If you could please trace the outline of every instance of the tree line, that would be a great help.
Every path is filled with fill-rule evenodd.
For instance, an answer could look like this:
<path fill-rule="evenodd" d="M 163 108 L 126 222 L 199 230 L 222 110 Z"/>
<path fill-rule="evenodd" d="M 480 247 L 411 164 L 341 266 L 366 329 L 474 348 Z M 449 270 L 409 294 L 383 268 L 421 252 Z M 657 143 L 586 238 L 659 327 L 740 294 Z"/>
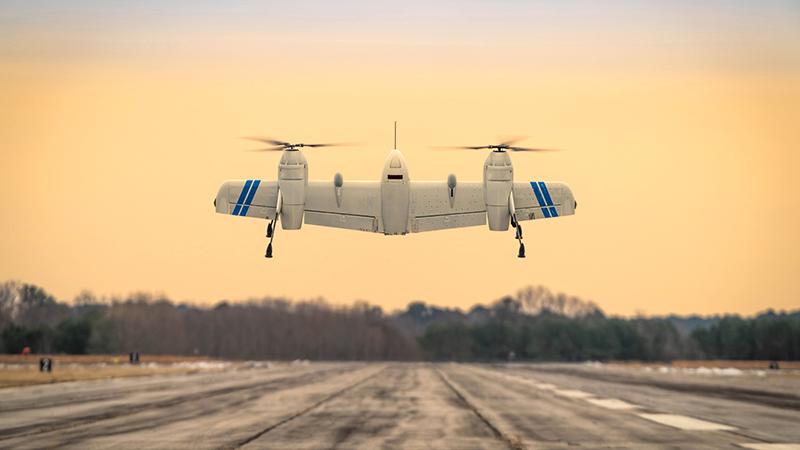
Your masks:
<path fill-rule="evenodd" d="M 419 341 L 423 357 L 436 360 L 491 360 L 512 359 L 538 361 L 606 361 L 617 360 L 668 361 L 676 359 L 729 359 L 800 360 L 800 310 L 791 313 L 769 311 L 751 318 L 732 315 L 721 317 L 639 317 L 629 318 L 607 317 L 597 305 L 560 294 L 554 294 L 542 287 L 530 287 L 495 302 L 488 307 L 478 305 L 467 313 L 440 309 L 422 304 L 412 304 L 406 313 L 425 318 L 429 324 L 420 334 Z"/>
<path fill-rule="evenodd" d="M 38 286 L 14 282 L 0 283 L 0 352 L 19 353 L 26 348 L 35 353 L 126 353 L 132 351 L 153 354 L 198 355 L 241 359 L 384 360 L 518 360 L 547 361 L 624 360 L 661 361 L 696 358 L 794 360 L 800 359 L 800 311 L 792 313 L 768 312 L 755 317 L 726 316 L 719 318 L 631 318 L 607 317 L 596 304 L 539 288 L 527 288 L 485 306 L 480 304 L 467 311 L 437 307 L 414 301 L 405 310 L 387 314 L 381 308 L 364 303 L 338 307 L 319 300 L 292 302 L 284 299 L 266 298 L 240 302 L 223 301 L 209 307 L 175 303 L 166 298 L 142 293 L 104 300 L 84 291 L 69 304 L 59 301 Z"/>
<path fill-rule="evenodd" d="M 224 301 L 208 308 L 174 303 L 167 299 L 146 294 L 136 294 L 123 298 L 99 299 L 87 292 L 80 294 L 70 306 L 58 301 L 38 286 L 8 282 L 0 286 L 0 352 L 19 353 L 27 346 L 33 353 L 126 353 L 132 351 L 154 354 L 195 355 L 226 358 L 291 360 L 298 359 L 329 360 L 406 360 L 418 358 L 418 349 L 414 338 L 393 327 L 380 309 L 361 302 L 347 307 L 332 306 L 321 300 L 297 302 L 269 298 L 233 303 Z"/>
<path fill-rule="evenodd" d="M 695 329 L 690 336 L 698 346 L 702 354 L 710 358 L 723 359 L 789 360 L 800 360 L 800 314 L 777 314 L 771 310 L 753 319 L 745 319 L 738 316 L 726 316 L 716 323 L 707 327 Z"/>
<path fill-rule="evenodd" d="M 699 356 L 692 346 L 681 337 L 670 323 L 662 319 L 622 319 L 598 317 L 584 318 L 572 318 L 547 314 L 521 318 L 513 321 L 495 320 L 471 325 L 459 322 L 432 325 L 420 338 L 420 344 L 426 358 L 437 360 L 497 360 L 512 359 L 542 361 L 580 361 L 639 360 L 644 361 L 681 359 Z"/>

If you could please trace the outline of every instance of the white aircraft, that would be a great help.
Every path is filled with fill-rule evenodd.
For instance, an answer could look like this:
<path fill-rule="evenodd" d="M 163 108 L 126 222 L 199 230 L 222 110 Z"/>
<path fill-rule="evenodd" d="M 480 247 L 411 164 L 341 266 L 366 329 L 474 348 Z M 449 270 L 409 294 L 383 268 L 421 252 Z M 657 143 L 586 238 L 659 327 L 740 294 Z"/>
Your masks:
<path fill-rule="evenodd" d="M 513 146 L 514 140 L 492 145 L 457 147 L 472 150 L 487 149 L 492 150 L 484 164 L 483 181 L 459 182 L 453 173 L 442 181 L 411 181 L 405 158 L 397 148 L 395 127 L 395 147 L 388 155 L 380 179 L 376 181 L 346 181 L 339 172 L 330 181 L 308 181 L 308 162 L 300 149 L 324 147 L 339 144 L 295 144 L 267 138 L 251 138 L 273 146 L 262 151 L 282 151 L 276 182 L 256 179 L 226 181 L 221 185 L 214 202 L 217 213 L 269 220 L 266 233 L 270 239 L 264 256 L 272 258 L 272 245 L 279 218 L 284 230 L 299 230 L 304 222 L 308 224 L 394 235 L 483 225 L 487 223 L 491 231 L 507 231 L 510 223 L 516 230 L 515 238 L 519 241 L 518 257 L 525 258 L 521 221 L 553 218 L 574 214 L 577 204 L 568 185 L 558 182 L 533 181 L 513 182 L 514 171 L 508 151 L 543 151 L 539 149 Z"/>

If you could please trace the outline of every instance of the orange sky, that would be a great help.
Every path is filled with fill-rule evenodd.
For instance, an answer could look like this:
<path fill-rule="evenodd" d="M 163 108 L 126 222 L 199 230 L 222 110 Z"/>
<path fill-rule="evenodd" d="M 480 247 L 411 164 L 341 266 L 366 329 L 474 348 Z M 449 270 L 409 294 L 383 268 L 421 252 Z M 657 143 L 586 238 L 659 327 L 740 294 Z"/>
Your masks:
<path fill-rule="evenodd" d="M 323 296 L 339 304 L 362 298 L 390 310 L 417 299 L 441 305 L 470 307 L 535 283 L 595 301 L 608 312 L 618 314 L 754 312 L 765 308 L 800 308 L 800 201 L 800 127 L 800 8 L 788 2 L 719 2 L 696 6 L 688 2 L 561 2 L 557 5 L 485 2 L 392 4 L 347 2 L 336 8 L 314 0 L 279 7 L 236 4 L 222 8 L 211 4 L 83 1 L 66 10 L 57 3 L 7 2 L 0 9 L 0 256 L 0 278 L 33 282 L 68 300 L 85 287 L 105 296 L 145 290 L 203 303 L 265 295 L 305 298 Z M 405 153 L 412 179 L 444 179 L 452 171 L 462 180 L 480 180 L 484 153 L 437 152 L 429 146 L 488 143 L 500 136 L 527 135 L 525 144 L 565 149 L 557 153 L 512 155 L 517 180 L 543 179 L 568 181 L 580 204 L 576 216 L 526 226 L 527 259 L 517 260 L 513 232 L 495 233 L 479 228 L 394 237 L 312 227 L 276 234 L 275 260 L 263 259 L 265 222 L 215 215 L 211 202 L 221 181 L 232 178 L 275 178 L 278 155 L 246 152 L 253 145 L 237 137 L 262 134 L 290 140 L 362 142 L 358 148 L 306 151 L 311 179 L 330 179 L 340 170 L 346 179 L 377 179 L 390 146 L 393 120 L 399 120 L 399 148 Z"/>

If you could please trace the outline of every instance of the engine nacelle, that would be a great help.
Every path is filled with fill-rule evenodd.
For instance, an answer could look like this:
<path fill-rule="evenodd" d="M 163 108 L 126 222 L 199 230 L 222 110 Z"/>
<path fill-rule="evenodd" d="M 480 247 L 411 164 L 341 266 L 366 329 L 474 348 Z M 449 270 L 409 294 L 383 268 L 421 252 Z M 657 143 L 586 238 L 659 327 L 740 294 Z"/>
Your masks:
<path fill-rule="evenodd" d="M 279 164 L 278 175 L 278 184 L 281 201 L 280 221 L 283 229 L 294 230 L 300 229 L 303 222 L 308 174 L 308 166 L 305 158 L 301 151 L 297 150 L 284 151 Z"/>
<path fill-rule="evenodd" d="M 493 231 L 504 231 L 508 230 L 510 220 L 509 201 L 513 185 L 513 168 L 510 157 L 506 152 L 500 151 L 492 151 L 487 158 L 484 165 L 484 193 L 489 229 Z"/>

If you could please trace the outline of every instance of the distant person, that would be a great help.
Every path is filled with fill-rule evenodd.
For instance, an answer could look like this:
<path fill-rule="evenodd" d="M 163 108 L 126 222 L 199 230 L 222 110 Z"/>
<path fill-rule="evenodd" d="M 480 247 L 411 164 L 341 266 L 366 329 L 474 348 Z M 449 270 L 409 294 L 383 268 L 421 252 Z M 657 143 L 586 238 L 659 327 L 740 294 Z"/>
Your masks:
<path fill-rule="evenodd" d="M 26 346 L 22 349 L 21 354 L 24 355 L 28 355 L 32 353 L 31 348 L 28 346 Z"/>

